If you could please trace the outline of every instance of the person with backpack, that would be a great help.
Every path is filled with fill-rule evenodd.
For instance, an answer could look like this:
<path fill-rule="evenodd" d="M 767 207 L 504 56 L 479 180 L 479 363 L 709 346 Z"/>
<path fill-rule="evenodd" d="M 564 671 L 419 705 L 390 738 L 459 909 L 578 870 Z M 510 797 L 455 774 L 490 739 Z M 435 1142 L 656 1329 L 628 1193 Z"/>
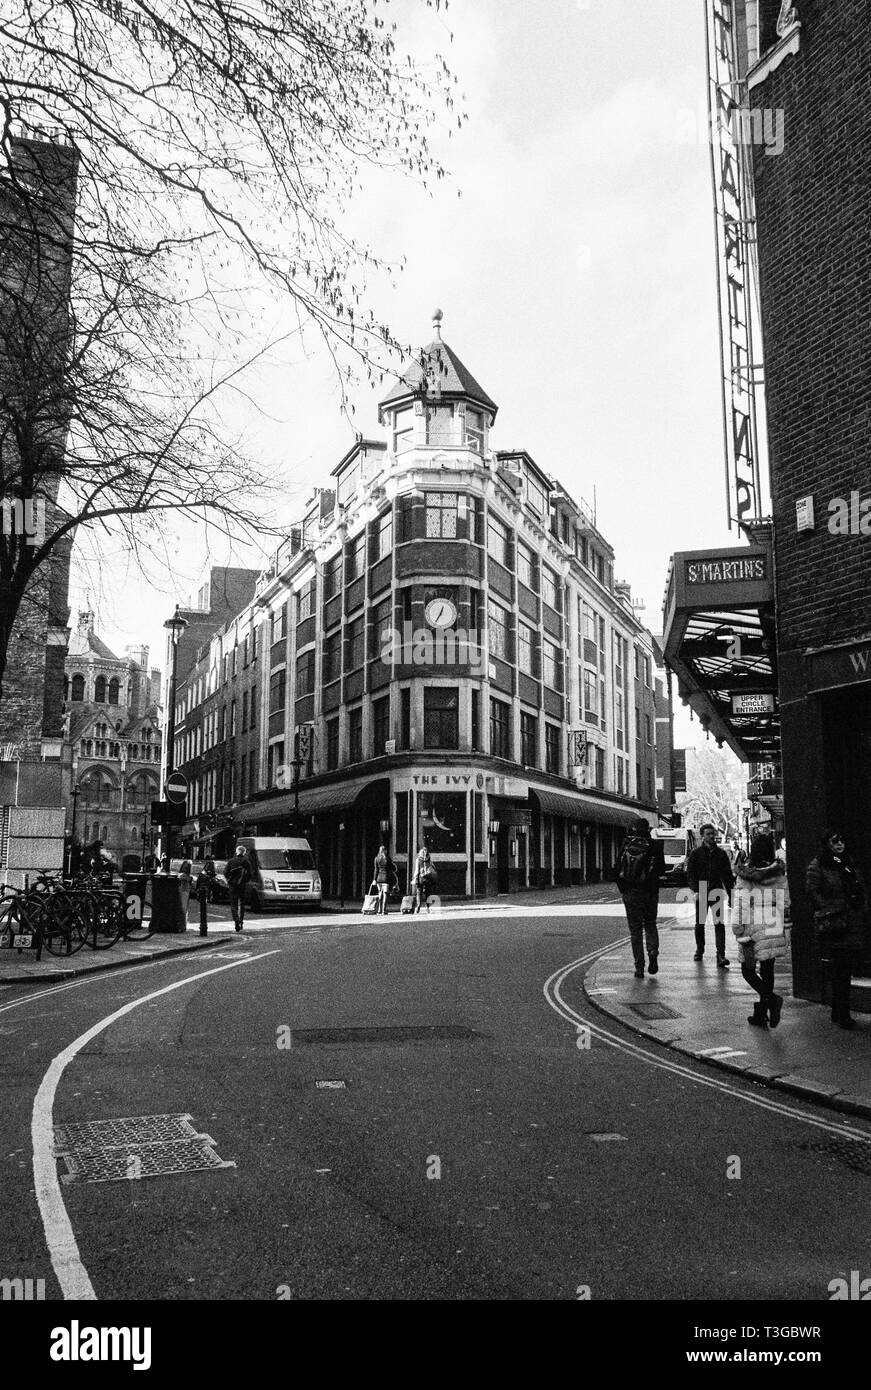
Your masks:
<path fill-rule="evenodd" d="M 236 932 L 242 932 L 244 923 L 245 890 L 252 877 L 252 872 L 245 846 L 238 845 L 234 854 L 227 862 L 224 875 L 229 888 L 231 909 Z"/>
<path fill-rule="evenodd" d="M 666 870 L 662 841 L 652 839 L 650 824 L 642 818 L 637 818 L 631 825 L 619 852 L 615 874 L 615 880 L 624 903 L 630 935 L 635 966 L 635 978 L 643 978 L 645 974 L 645 944 L 648 952 L 648 974 L 657 974 L 659 945 L 657 922 L 659 887 Z"/>
<path fill-rule="evenodd" d="M 687 884 L 696 897 L 695 953 L 693 959 L 699 963 L 703 958 L 706 943 L 705 930 L 709 913 L 713 911 L 716 955 L 716 963 L 719 968 L 728 968 L 730 963 L 725 954 L 725 903 L 730 902 L 735 880 L 728 854 L 717 844 L 717 830 L 713 824 L 707 823 L 700 827 L 702 841 L 687 858 L 686 869 Z M 704 903 L 700 902 L 704 893 Z"/>

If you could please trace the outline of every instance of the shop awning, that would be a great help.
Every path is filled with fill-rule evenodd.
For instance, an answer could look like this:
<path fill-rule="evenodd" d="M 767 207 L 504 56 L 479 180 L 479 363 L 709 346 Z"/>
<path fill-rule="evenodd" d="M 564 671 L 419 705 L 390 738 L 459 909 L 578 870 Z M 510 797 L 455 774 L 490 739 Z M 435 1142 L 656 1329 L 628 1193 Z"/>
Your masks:
<path fill-rule="evenodd" d="M 312 789 L 301 788 L 298 797 L 298 811 L 305 815 L 324 810 L 341 810 L 353 804 L 368 784 L 359 782 L 343 782 Z M 270 820 L 294 814 L 297 807 L 297 799 L 293 791 L 283 795 L 243 805 L 236 811 L 237 818 L 247 825 Z"/>
<path fill-rule="evenodd" d="M 638 817 L 640 813 L 631 809 L 601 802 L 594 797 L 551 790 L 532 788 L 529 796 L 535 798 L 541 811 L 579 821 L 625 826 Z"/>
<path fill-rule="evenodd" d="M 717 740 L 728 744 L 741 760 L 757 763 L 776 762 L 780 752 L 780 717 L 778 708 L 772 560 L 765 533 L 759 528 L 760 543 L 717 551 L 679 552 L 672 557 L 664 610 L 662 648 L 666 663 L 678 678 L 678 693 Z"/>

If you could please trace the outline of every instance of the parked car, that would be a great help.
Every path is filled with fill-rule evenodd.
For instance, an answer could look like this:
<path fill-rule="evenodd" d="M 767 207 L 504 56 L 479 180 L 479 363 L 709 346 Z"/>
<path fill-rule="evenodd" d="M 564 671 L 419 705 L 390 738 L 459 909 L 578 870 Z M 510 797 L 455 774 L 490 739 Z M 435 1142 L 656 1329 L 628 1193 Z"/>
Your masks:
<path fill-rule="evenodd" d="M 298 906 L 311 910 L 319 910 L 321 906 L 322 890 L 321 880 L 308 839 L 300 837 L 259 837 L 240 837 L 236 844 L 246 847 L 253 876 L 247 891 L 247 902 L 255 910 L 279 906 L 285 909 Z"/>
<path fill-rule="evenodd" d="M 662 827 L 652 830 L 652 836 L 663 844 L 664 855 L 666 867 L 666 873 L 662 883 L 686 886 L 686 860 L 696 844 L 696 837 L 690 828 L 678 828 Z"/>

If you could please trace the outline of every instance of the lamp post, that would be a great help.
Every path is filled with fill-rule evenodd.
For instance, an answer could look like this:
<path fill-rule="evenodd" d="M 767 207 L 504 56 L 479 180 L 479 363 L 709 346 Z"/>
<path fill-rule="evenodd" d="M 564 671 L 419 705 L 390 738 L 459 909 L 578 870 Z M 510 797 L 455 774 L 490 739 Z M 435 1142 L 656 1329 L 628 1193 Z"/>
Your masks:
<path fill-rule="evenodd" d="M 76 832 L 77 803 L 79 795 L 79 788 L 77 784 L 78 758 L 74 753 L 71 763 L 71 776 L 72 788 L 71 792 L 72 808 L 72 814 L 70 836 L 70 847 L 67 868 L 68 877 L 72 878 L 72 870 Z"/>
<path fill-rule="evenodd" d="M 171 633 L 170 676 L 168 698 L 166 760 L 164 771 L 164 785 L 174 770 L 175 711 L 177 670 L 177 650 L 180 637 L 188 624 L 186 619 L 180 614 L 177 603 L 175 613 L 163 626 Z M 171 859 L 173 825 L 166 823 L 166 855 Z"/>

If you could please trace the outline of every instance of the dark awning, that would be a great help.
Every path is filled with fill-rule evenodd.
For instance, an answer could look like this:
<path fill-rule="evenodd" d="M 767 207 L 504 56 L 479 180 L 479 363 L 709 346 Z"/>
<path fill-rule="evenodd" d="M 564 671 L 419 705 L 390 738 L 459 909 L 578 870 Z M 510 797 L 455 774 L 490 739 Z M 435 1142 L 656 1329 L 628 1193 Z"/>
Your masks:
<path fill-rule="evenodd" d="M 311 789 L 301 788 L 298 795 L 298 811 L 306 815 L 321 811 L 342 810 L 353 804 L 368 784 L 363 782 L 338 782 L 329 785 Z M 239 808 L 235 815 L 246 825 L 292 815 L 297 808 L 297 796 L 292 792 L 260 801 L 247 803 Z"/>
<path fill-rule="evenodd" d="M 534 798 L 542 812 L 561 816 L 578 821 L 625 826 L 638 818 L 640 813 L 632 809 L 602 802 L 593 797 L 578 793 L 559 792 L 549 789 L 530 788 L 530 797 Z"/>

